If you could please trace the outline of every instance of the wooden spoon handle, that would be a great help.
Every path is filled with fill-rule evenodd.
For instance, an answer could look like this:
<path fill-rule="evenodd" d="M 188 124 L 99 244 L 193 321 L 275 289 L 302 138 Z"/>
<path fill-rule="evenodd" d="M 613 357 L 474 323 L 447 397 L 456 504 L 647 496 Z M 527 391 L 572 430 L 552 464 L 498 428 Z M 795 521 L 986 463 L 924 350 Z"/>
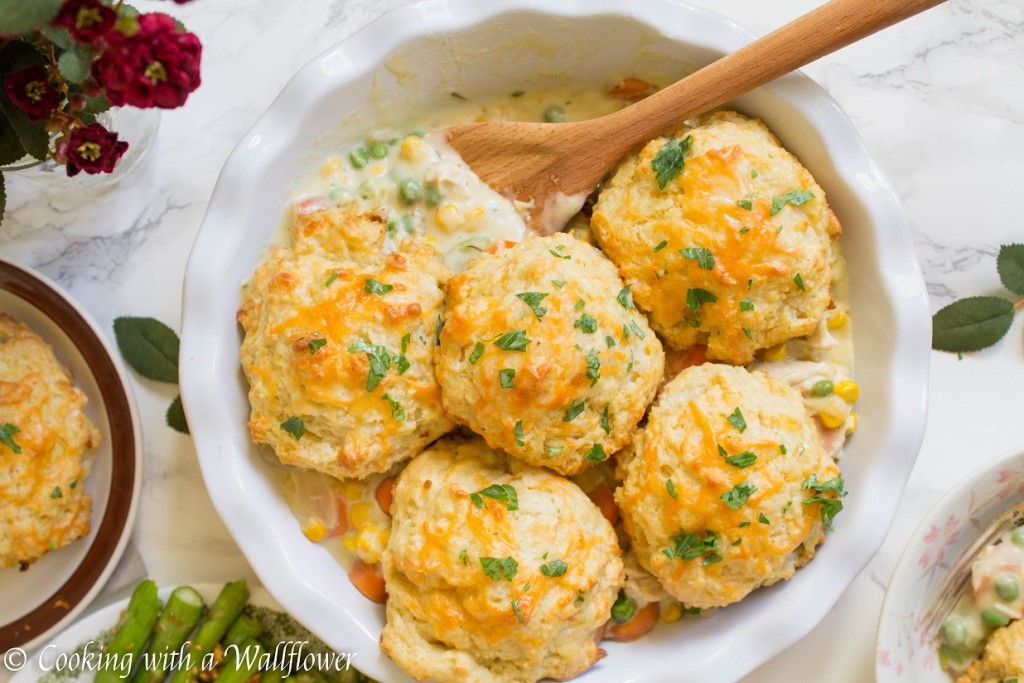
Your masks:
<path fill-rule="evenodd" d="M 607 117 L 627 149 L 654 136 L 670 126 L 713 108 L 877 31 L 939 4 L 945 0 L 833 0 L 771 33 L 724 57 L 636 104 Z"/>

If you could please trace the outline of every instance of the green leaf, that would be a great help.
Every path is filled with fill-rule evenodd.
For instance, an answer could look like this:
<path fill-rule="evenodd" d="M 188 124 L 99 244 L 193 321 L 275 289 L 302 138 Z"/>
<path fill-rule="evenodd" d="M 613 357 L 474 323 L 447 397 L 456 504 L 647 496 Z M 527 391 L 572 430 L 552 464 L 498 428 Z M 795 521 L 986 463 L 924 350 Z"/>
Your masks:
<path fill-rule="evenodd" d="M 90 47 L 76 43 L 60 55 L 57 62 L 59 72 L 69 83 L 80 83 L 89 77 L 89 68 L 94 54 Z"/>
<path fill-rule="evenodd" d="M 740 408 L 736 407 L 734 411 L 727 417 L 727 421 L 740 432 L 744 432 L 747 427 L 747 424 Z"/>
<path fill-rule="evenodd" d="M 714 269 L 715 259 L 710 249 L 702 247 L 689 247 L 684 249 L 680 249 L 679 253 L 686 259 L 696 260 L 701 269 L 710 270 Z"/>
<path fill-rule="evenodd" d="M 1001 245 L 997 260 L 997 267 L 1001 282 L 1006 288 L 1015 294 L 1024 296 L 1024 244 Z"/>
<path fill-rule="evenodd" d="M 471 502 L 478 508 L 483 509 L 484 506 L 482 498 L 484 496 L 491 498 L 501 503 L 505 503 L 507 511 L 514 511 L 519 509 L 519 503 L 516 490 L 514 487 L 508 484 L 492 484 L 485 488 L 470 495 Z"/>
<path fill-rule="evenodd" d="M 75 43 L 69 31 L 65 28 L 48 25 L 40 28 L 39 31 L 43 36 L 55 44 L 59 49 L 64 50 L 70 49 Z"/>
<path fill-rule="evenodd" d="M 526 305 L 530 307 L 538 320 L 542 319 L 547 310 L 546 308 L 540 305 L 541 301 L 549 294 L 538 292 L 524 292 L 515 295 L 516 297 L 523 301 Z"/>
<path fill-rule="evenodd" d="M 10 164 L 19 160 L 26 156 L 27 152 L 2 109 L 0 109 L 0 165 Z"/>
<path fill-rule="evenodd" d="M 495 342 L 495 346 L 503 350 L 519 351 L 525 352 L 527 345 L 532 341 L 526 335 L 525 331 L 517 328 L 515 331 L 501 334 Z"/>
<path fill-rule="evenodd" d="M 688 135 L 681 143 L 678 139 L 674 138 L 667 142 L 656 154 L 652 160 L 651 165 L 655 173 L 656 181 L 661 190 L 684 169 L 684 158 L 689 149 L 692 137 Z"/>
<path fill-rule="evenodd" d="M 178 371 L 179 337 L 170 327 L 159 321 L 149 317 L 118 317 L 112 323 L 118 347 L 125 360 L 134 370 L 147 379 L 174 384 L 178 384 Z"/>
<path fill-rule="evenodd" d="M 516 373 L 515 369 L 511 368 L 505 368 L 499 371 L 499 378 L 502 388 L 507 389 L 512 389 L 514 386 L 514 380 Z"/>
<path fill-rule="evenodd" d="M 479 359 L 482 355 L 484 351 L 484 346 L 481 342 L 477 342 L 473 350 L 468 358 L 468 362 L 471 364 L 475 364 Z"/>
<path fill-rule="evenodd" d="M 552 560 L 540 566 L 540 572 L 545 576 L 554 578 L 562 576 L 567 572 L 568 566 L 564 561 L 560 559 Z"/>
<path fill-rule="evenodd" d="M 26 33 L 51 22 L 59 12 L 63 0 L 0 0 L 0 33 L 7 34 L 15 34 Z"/>
<path fill-rule="evenodd" d="M 566 411 L 563 417 L 562 421 L 567 422 L 571 421 L 581 414 L 585 409 L 585 400 L 580 400 L 578 401 L 574 401 Z"/>
<path fill-rule="evenodd" d="M 788 203 L 799 207 L 815 197 L 811 191 L 797 190 L 792 190 L 782 195 L 777 195 L 773 197 L 770 213 L 773 216 L 780 212 Z"/>
<path fill-rule="evenodd" d="M 582 460 L 596 462 L 601 462 L 606 459 L 608 456 L 601 443 L 594 443 L 584 456 Z"/>
<path fill-rule="evenodd" d="M 979 296 L 959 300 L 940 309 L 933 317 L 932 348 L 939 351 L 960 352 L 976 351 L 989 347 L 1001 339 L 1009 329 L 1013 319 L 1013 303 L 1006 298 L 991 296 Z"/>
<path fill-rule="evenodd" d="M 752 484 L 743 483 L 735 486 L 729 491 L 723 493 L 720 497 L 730 509 L 739 510 L 747 501 L 751 494 L 755 492 L 758 487 Z"/>
<path fill-rule="evenodd" d="M 166 422 L 168 426 L 175 430 L 184 434 L 190 434 L 180 394 L 171 403 L 166 413 Z"/>
<path fill-rule="evenodd" d="M 284 431 L 291 434 L 295 439 L 297 441 L 301 439 L 305 432 L 304 420 L 297 416 L 292 416 L 280 424 L 280 428 Z"/>
<path fill-rule="evenodd" d="M 371 278 L 367 278 L 364 285 L 364 291 L 369 294 L 383 295 L 393 290 L 393 285 L 381 283 Z"/>
<path fill-rule="evenodd" d="M 627 285 L 619 291 L 616 297 L 617 302 L 622 306 L 628 310 L 636 310 L 633 299 L 631 289 L 631 285 Z"/>
<path fill-rule="evenodd" d="M 6 423 L 2 426 L 0 426 L 0 442 L 8 447 L 15 454 L 19 454 L 23 451 L 18 444 L 14 441 L 13 436 L 20 432 L 20 428 L 11 423 Z"/>
<path fill-rule="evenodd" d="M 481 567 L 486 575 L 493 580 L 499 580 L 503 577 L 506 581 L 510 581 L 516 576 L 518 564 L 516 560 L 509 556 L 503 558 L 485 557 L 480 558 Z"/>

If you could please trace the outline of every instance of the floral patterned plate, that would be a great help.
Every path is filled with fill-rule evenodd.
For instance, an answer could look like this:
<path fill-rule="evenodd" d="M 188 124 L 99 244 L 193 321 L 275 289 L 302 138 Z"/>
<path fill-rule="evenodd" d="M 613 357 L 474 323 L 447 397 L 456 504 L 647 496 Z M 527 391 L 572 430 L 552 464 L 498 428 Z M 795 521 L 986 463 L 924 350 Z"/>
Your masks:
<path fill-rule="evenodd" d="M 945 495 L 926 517 L 914 533 L 897 565 L 889 585 L 880 618 L 877 642 L 876 677 L 878 683 L 894 681 L 912 681 L 916 683 L 949 683 L 953 680 L 939 665 L 937 648 L 927 638 L 919 618 L 952 566 L 998 515 L 1009 507 L 1024 500 L 1024 448 L 1002 456 L 976 471 L 960 485 Z"/>

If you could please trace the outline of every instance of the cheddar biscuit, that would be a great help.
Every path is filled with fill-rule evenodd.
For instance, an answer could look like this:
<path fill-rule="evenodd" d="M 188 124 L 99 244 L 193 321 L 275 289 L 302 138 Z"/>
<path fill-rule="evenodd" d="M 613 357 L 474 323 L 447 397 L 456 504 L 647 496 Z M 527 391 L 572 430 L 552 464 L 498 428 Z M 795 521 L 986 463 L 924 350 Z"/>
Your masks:
<path fill-rule="evenodd" d="M 811 418 L 806 415 L 799 392 L 760 373 L 727 365 L 707 364 L 687 368 L 664 387 L 647 421 L 619 462 L 624 484 L 615 492 L 626 530 L 639 563 L 656 576 L 669 594 L 689 606 L 709 609 L 739 601 L 756 588 L 787 578 L 814 556 L 816 546 L 824 539 L 824 528 L 841 507 L 842 481 L 835 463 L 824 453 Z"/>
<path fill-rule="evenodd" d="M 530 464 L 549 467 L 563 474 L 573 474 L 604 459 L 626 444 L 654 395 L 663 372 L 664 360 L 661 344 L 633 303 L 632 291 L 619 280 L 613 264 L 591 246 L 565 234 L 529 238 L 504 251 L 477 256 L 468 269 L 449 281 L 436 370 L 446 410 L 489 443 Z"/>
<path fill-rule="evenodd" d="M 997 629 L 985 645 L 982 655 L 971 663 L 956 683 L 984 683 L 1010 681 L 1024 676 L 1024 619 L 1018 619 L 1007 626 Z"/>
<path fill-rule="evenodd" d="M 831 244 L 841 230 L 821 188 L 796 158 L 784 149 L 763 123 L 732 112 L 718 112 L 698 119 L 693 127 L 680 129 L 672 140 L 661 136 L 621 162 L 599 196 L 591 219 L 592 229 L 603 251 L 619 268 L 623 279 L 632 286 L 636 304 L 650 315 L 651 324 L 669 347 L 684 349 L 697 344 L 707 344 L 707 357 L 735 364 L 749 364 L 756 351 L 813 332 L 829 304 Z"/>
<path fill-rule="evenodd" d="M 0 568 L 19 566 L 24 569 L 48 551 L 58 549 L 87 534 L 90 528 L 91 496 L 84 491 L 84 484 L 91 468 L 93 451 L 100 443 L 100 433 L 84 414 L 88 398 L 73 384 L 70 371 L 57 360 L 50 346 L 26 326 L 8 315 L 0 314 L 0 462 Z"/>
<path fill-rule="evenodd" d="M 471 682 L 535 681 L 542 678 L 568 679 L 588 669 L 604 654 L 597 643 L 623 580 L 623 568 L 615 532 L 598 509 L 574 483 L 549 471 L 518 462 L 474 437 L 470 440 L 448 438 L 435 443 L 400 473 L 394 493 L 392 530 L 382 562 L 388 597 L 381 647 L 402 669 L 419 680 Z"/>
<path fill-rule="evenodd" d="M 254 442 L 271 445 L 282 463 L 317 470 L 339 478 L 363 478 L 413 456 L 454 426 L 440 405 L 440 389 L 434 375 L 432 354 L 442 301 L 440 283 L 448 272 L 420 252 L 392 253 L 373 266 L 335 260 L 322 255 L 278 249 L 257 268 L 237 316 L 245 332 L 240 358 L 250 386 L 251 418 L 249 424 Z"/>

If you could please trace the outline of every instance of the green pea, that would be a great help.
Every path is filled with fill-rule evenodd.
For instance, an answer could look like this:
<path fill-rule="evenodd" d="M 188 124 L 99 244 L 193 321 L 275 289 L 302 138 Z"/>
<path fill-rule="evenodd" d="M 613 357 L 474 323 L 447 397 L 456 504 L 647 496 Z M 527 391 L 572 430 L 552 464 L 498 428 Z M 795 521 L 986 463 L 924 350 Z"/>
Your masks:
<path fill-rule="evenodd" d="M 378 142 L 371 145 L 369 149 L 369 155 L 376 159 L 382 159 L 388 156 L 389 152 L 387 144 L 382 142 Z"/>
<path fill-rule="evenodd" d="M 411 178 L 404 178 L 399 183 L 399 198 L 403 204 L 409 205 L 414 203 L 419 199 L 422 192 L 422 185 L 418 180 Z"/>
<path fill-rule="evenodd" d="M 349 157 L 351 165 L 355 168 L 358 169 L 365 167 L 369 160 L 370 153 L 365 147 L 359 146 L 350 153 Z"/>
<path fill-rule="evenodd" d="M 996 577 L 995 584 L 995 589 L 998 596 L 1003 600 L 1008 602 L 1016 599 L 1020 593 L 1020 585 L 1016 575 L 1009 572 L 1003 572 Z"/>
<path fill-rule="evenodd" d="M 545 122 L 554 123 L 566 121 L 567 116 L 564 108 L 558 105 L 550 105 L 544 112 L 543 117 Z"/>
<path fill-rule="evenodd" d="M 814 396 L 825 397 L 832 394 L 834 387 L 833 383 L 829 380 L 825 379 L 819 381 L 814 384 L 811 391 Z"/>
<path fill-rule="evenodd" d="M 431 207 L 435 207 L 439 205 L 443 199 L 443 197 L 436 183 L 428 183 L 425 188 L 424 195 L 427 206 Z"/>
<path fill-rule="evenodd" d="M 961 618 L 956 616 L 952 616 L 944 622 L 942 629 L 943 638 L 946 643 L 953 646 L 958 646 L 963 645 L 966 640 L 967 634 L 967 630 L 966 626 Z"/>
<path fill-rule="evenodd" d="M 635 601 L 627 597 L 624 592 L 620 591 L 618 597 L 611 610 L 611 616 L 618 624 L 626 623 L 635 616 L 637 609 L 637 605 Z"/>
<path fill-rule="evenodd" d="M 382 194 L 379 187 L 373 182 L 369 180 L 364 180 L 358 187 L 358 192 L 361 198 L 365 200 L 379 200 Z"/>
<path fill-rule="evenodd" d="M 997 610 L 989 608 L 982 611 L 981 615 L 983 623 L 990 628 L 999 628 L 1007 625 L 1010 620 L 1007 615 Z"/>
<path fill-rule="evenodd" d="M 1011 542 L 1018 546 L 1024 547 L 1024 529 L 1017 529 L 1011 536 Z"/>

